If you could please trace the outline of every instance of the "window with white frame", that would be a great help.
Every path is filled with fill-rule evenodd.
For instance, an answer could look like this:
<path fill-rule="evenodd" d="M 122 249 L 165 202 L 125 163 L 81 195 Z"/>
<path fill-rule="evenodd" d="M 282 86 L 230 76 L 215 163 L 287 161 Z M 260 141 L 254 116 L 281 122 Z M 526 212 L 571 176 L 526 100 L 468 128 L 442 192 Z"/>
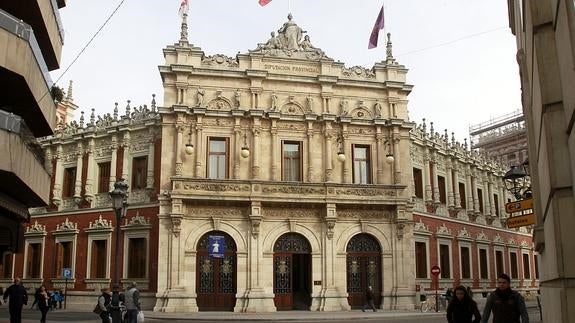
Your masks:
<path fill-rule="evenodd" d="M 522 253 L 523 269 L 523 278 L 526 279 L 531 279 L 530 267 L 530 255 L 527 253 Z"/>
<path fill-rule="evenodd" d="M 415 245 L 415 251 L 416 273 L 416 278 L 428 278 L 428 269 L 429 265 L 428 264 L 429 260 L 428 253 L 428 243 L 426 238 L 425 240 L 416 238 Z"/>
<path fill-rule="evenodd" d="M 223 179 L 228 178 L 228 149 L 229 145 L 228 142 L 228 138 L 222 138 L 210 137 L 208 141 L 208 178 L 215 179 Z"/>
<path fill-rule="evenodd" d="M 509 252 L 510 268 L 510 275 L 512 279 L 516 279 L 519 278 L 518 271 L 518 259 L 517 252 L 515 251 L 511 251 Z"/>
<path fill-rule="evenodd" d="M 0 278 L 6 278 L 4 279 L 12 278 L 13 274 L 14 256 L 15 255 L 11 252 L 3 252 L 2 257 L 0 265 Z"/>
<path fill-rule="evenodd" d="M 65 198 L 69 198 L 74 196 L 75 191 L 76 171 L 77 171 L 76 167 L 69 167 L 64 169 L 63 179 L 62 190 L 62 197 Z"/>
<path fill-rule="evenodd" d="M 98 163 L 98 181 L 97 185 L 98 189 L 97 193 L 107 193 L 109 190 L 109 186 L 111 171 L 111 162 L 109 161 L 105 161 L 107 162 L 102 162 Z"/>
<path fill-rule="evenodd" d="M 96 279 L 110 278 L 110 265 L 111 233 L 102 233 L 100 234 L 90 234 L 88 238 L 88 254 L 87 278 Z"/>
<path fill-rule="evenodd" d="M 148 220 L 142 216 L 137 215 L 132 218 L 128 224 L 122 227 L 124 231 L 124 248 L 123 277 L 125 279 L 148 279 L 149 267 L 149 250 L 150 232 L 151 226 Z"/>
<path fill-rule="evenodd" d="M 282 181 L 302 181 L 302 169 L 301 146 L 302 148 L 301 142 L 289 141 L 282 141 Z"/>
<path fill-rule="evenodd" d="M 43 252 L 44 238 L 39 238 L 37 239 L 31 239 L 26 241 L 25 257 L 26 261 L 25 262 L 24 267 L 25 278 L 33 279 L 42 277 L 43 267 Z"/>
<path fill-rule="evenodd" d="M 132 163 L 132 180 L 131 185 L 132 185 L 131 189 L 134 190 L 145 189 L 147 184 L 147 177 L 148 159 L 148 155 L 138 156 L 133 158 Z"/>
<path fill-rule="evenodd" d="M 367 145 L 357 145 L 353 144 L 353 182 L 356 184 L 371 184 L 371 174 L 370 147 Z"/>
<path fill-rule="evenodd" d="M 438 175 L 437 177 L 439 193 L 439 199 L 441 204 L 445 204 L 447 203 L 446 186 L 445 176 L 440 176 Z"/>
<path fill-rule="evenodd" d="M 445 243 L 447 242 L 440 242 L 438 246 L 439 252 L 439 265 L 441 269 L 441 273 L 440 274 L 441 278 L 452 278 L 451 269 L 451 265 L 452 261 L 451 256 L 451 242 Z"/>
<path fill-rule="evenodd" d="M 494 252 L 495 252 L 495 262 L 496 276 L 498 277 L 500 274 L 505 273 L 504 262 L 503 252 L 503 248 L 496 248 Z"/>
<path fill-rule="evenodd" d="M 486 247 L 479 247 L 478 249 L 479 271 L 479 278 L 482 279 L 489 279 L 489 264 L 488 249 L 487 245 Z"/>
<path fill-rule="evenodd" d="M 470 244 L 465 244 L 460 242 L 460 271 L 461 276 L 459 276 L 463 279 L 468 279 L 472 278 L 471 263 L 471 257 Z"/>
<path fill-rule="evenodd" d="M 422 170 L 414 167 L 413 169 L 414 189 L 414 193 L 417 198 L 423 198 L 423 182 L 422 178 L 423 178 L 422 174 Z"/>
<path fill-rule="evenodd" d="M 55 250 L 55 263 L 54 272 L 52 277 L 63 278 L 63 268 L 73 268 L 73 255 L 74 245 L 73 241 L 69 240 L 60 240 L 56 239 Z"/>

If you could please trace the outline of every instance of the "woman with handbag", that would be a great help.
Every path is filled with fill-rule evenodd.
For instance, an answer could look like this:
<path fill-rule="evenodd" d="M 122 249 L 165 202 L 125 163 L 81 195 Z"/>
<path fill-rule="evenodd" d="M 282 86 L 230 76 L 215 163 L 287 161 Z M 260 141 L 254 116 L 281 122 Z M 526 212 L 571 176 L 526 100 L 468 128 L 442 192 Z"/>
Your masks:
<path fill-rule="evenodd" d="M 98 297 L 98 302 L 94 310 L 94 312 L 98 314 L 100 317 L 102 321 L 102 323 L 110 323 L 110 315 L 109 310 L 111 303 L 111 296 L 110 289 L 108 288 L 105 288 L 101 289 L 102 294 Z"/>
<path fill-rule="evenodd" d="M 50 296 L 46 289 L 44 285 L 42 285 L 37 291 L 35 296 L 35 300 L 38 304 L 38 308 L 41 312 L 41 317 L 40 321 L 41 323 L 45 323 L 46 321 L 46 316 L 48 311 L 50 307 L 49 300 L 50 300 Z"/>

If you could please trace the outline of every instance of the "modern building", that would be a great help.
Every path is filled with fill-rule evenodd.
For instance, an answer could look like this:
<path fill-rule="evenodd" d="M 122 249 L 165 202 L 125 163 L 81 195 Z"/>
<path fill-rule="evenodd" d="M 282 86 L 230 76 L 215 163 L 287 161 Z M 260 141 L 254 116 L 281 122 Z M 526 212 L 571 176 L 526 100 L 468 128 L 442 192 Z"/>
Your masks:
<path fill-rule="evenodd" d="M 535 247 L 541 258 L 541 285 L 543 322 L 575 322 L 575 250 L 573 240 L 570 236 L 575 225 L 575 205 L 573 185 L 575 181 L 575 145 L 573 128 L 575 117 L 575 93 L 572 88 L 575 83 L 575 73 L 573 69 L 575 58 L 575 5 L 573 1 L 560 0 L 556 1 L 545 0 L 527 1 L 509 0 L 509 18 L 511 31 L 516 37 L 517 49 L 517 58 L 521 80 L 523 110 L 528 132 L 530 175 L 532 182 L 536 219 L 534 234 Z"/>
<path fill-rule="evenodd" d="M 471 150 L 477 149 L 484 153 L 489 157 L 497 160 L 501 163 L 510 167 L 520 165 L 528 159 L 528 153 L 527 132 L 523 112 L 519 110 L 484 121 L 469 127 L 469 133 L 471 141 Z"/>
<path fill-rule="evenodd" d="M 64 286 L 61 268 L 71 268 L 74 274 L 68 285 L 72 306 L 91 304 L 100 287 L 110 285 L 115 221 L 108 193 L 117 179 L 124 178 L 129 186 L 129 209 L 121 228 L 121 282 L 137 281 L 143 293 L 145 308 L 168 312 L 220 311 L 263 312 L 293 309 L 331 311 L 362 307 L 366 286 L 374 288 L 377 306 L 386 310 L 418 307 L 420 294 L 435 293 L 431 267 L 438 264 L 442 269 L 439 285 L 442 289 L 464 283 L 481 292 L 494 288 L 498 271 L 511 272 L 515 286 L 526 293 L 537 289 L 537 269 L 528 228 L 505 229 L 503 207 L 508 198 L 501 179 L 507 168 L 423 124 L 418 127 L 407 118 L 407 97 L 413 86 L 406 83 L 407 69 L 394 59 L 388 34 L 386 59 L 370 68 L 347 66 L 328 57 L 324 51 L 297 37 L 299 26 L 288 17 L 290 29 L 249 51 L 231 58 L 222 54 L 209 55 L 188 42 L 185 22 L 179 42 L 164 49 L 166 63 L 159 67 L 164 89 L 164 104 L 133 109 L 128 105 L 124 114 L 115 113 L 70 123 L 40 141 L 54 167 L 50 207 L 34 211 L 33 224 L 26 228 L 24 255 L 15 255 L 15 273 L 23 272 L 25 285 L 32 287 L 44 283 L 51 288 Z"/>
<path fill-rule="evenodd" d="M 23 225 L 29 221 L 28 208 L 49 204 L 50 180 L 50 173 L 42 150 L 35 141 L 36 137 L 51 135 L 56 122 L 56 106 L 50 94 L 52 83 L 48 71 L 59 68 L 61 51 L 63 42 L 63 28 L 59 18 L 59 9 L 66 5 L 65 1 L 40 0 L 27 2 L 17 1 L 3 1 L 0 5 L 0 85 L 2 92 L 0 99 L 0 145 L 2 149 L 0 156 L 0 278 L 11 278 L 12 253 L 23 251 Z"/>

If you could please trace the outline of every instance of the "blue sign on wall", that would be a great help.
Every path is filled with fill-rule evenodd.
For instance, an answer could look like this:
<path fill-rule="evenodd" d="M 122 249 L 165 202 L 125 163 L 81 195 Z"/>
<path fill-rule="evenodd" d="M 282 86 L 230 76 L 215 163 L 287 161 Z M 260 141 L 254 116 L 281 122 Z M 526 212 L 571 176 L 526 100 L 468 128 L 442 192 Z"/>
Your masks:
<path fill-rule="evenodd" d="M 224 236 L 214 235 L 210 235 L 208 238 L 208 244 L 209 256 L 215 258 L 222 258 L 224 257 L 225 247 L 225 241 Z"/>
<path fill-rule="evenodd" d="M 63 268 L 62 271 L 62 276 L 66 279 L 72 279 L 72 269 L 70 268 Z"/>

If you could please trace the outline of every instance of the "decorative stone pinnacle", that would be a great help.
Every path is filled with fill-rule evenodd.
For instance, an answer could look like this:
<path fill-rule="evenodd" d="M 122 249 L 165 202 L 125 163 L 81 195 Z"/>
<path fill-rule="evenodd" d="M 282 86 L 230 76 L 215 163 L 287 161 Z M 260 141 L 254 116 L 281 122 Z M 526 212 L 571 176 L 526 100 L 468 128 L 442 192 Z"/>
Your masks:
<path fill-rule="evenodd" d="M 73 81 L 71 80 L 70 79 L 66 98 L 67 101 L 72 102 L 73 102 L 73 90 L 72 85 Z"/>
<path fill-rule="evenodd" d="M 91 110 L 92 112 L 90 118 L 90 125 L 94 125 L 95 123 L 95 110 L 93 107 Z"/>
<path fill-rule="evenodd" d="M 113 112 L 113 119 L 116 120 L 118 119 L 118 104 L 119 103 L 115 102 L 115 106 Z"/>
<path fill-rule="evenodd" d="M 80 123 L 80 127 L 83 128 L 84 126 L 84 111 L 81 111 Z"/>
<path fill-rule="evenodd" d="M 130 102 L 132 101 L 128 100 L 127 99 L 126 113 L 126 117 L 129 117 L 130 115 Z"/>
<path fill-rule="evenodd" d="M 152 112 L 156 112 L 156 105 L 155 96 L 157 95 L 153 94 L 152 93 L 151 109 Z"/>
<path fill-rule="evenodd" d="M 386 59 L 389 60 L 393 60 L 392 50 L 391 33 L 387 33 L 387 39 L 388 37 L 386 48 Z"/>
<path fill-rule="evenodd" d="M 185 11 L 182 16 L 181 30 L 180 41 L 180 45 L 187 45 L 188 43 L 188 31 L 187 18 L 187 14 Z"/>

